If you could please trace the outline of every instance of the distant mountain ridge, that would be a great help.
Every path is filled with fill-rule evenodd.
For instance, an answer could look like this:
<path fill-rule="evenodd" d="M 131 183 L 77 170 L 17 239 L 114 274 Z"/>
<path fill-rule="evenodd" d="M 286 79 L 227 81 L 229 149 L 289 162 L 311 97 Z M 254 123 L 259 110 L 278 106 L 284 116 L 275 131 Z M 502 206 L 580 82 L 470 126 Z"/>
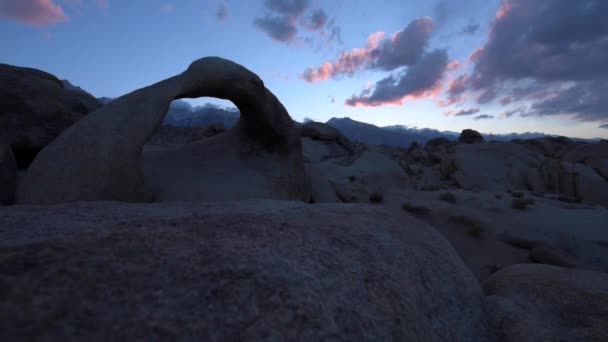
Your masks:
<path fill-rule="evenodd" d="M 443 131 L 427 128 L 417 128 L 400 125 L 393 125 L 381 127 L 371 124 L 354 120 L 348 117 L 341 118 L 333 117 L 325 123 L 335 128 L 351 140 L 367 144 L 409 148 L 413 142 L 424 144 L 432 139 L 438 138 L 457 139 L 461 132 Z M 233 127 L 241 116 L 237 107 L 225 108 L 209 103 L 195 107 L 183 100 L 177 100 L 172 102 L 162 125 L 181 127 L 189 127 L 206 126 L 219 123 L 223 124 L 226 129 Z M 486 141 L 510 141 L 514 139 L 522 139 L 522 140 L 557 136 L 536 132 L 528 132 L 524 133 L 496 134 L 481 133 Z M 65 87 L 80 91 L 85 91 L 69 83 L 69 81 L 63 80 Z M 574 140 L 584 142 L 596 142 L 601 139 L 570 138 Z M 97 99 L 105 105 L 114 99 L 103 97 Z"/>
<path fill-rule="evenodd" d="M 453 140 L 458 138 L 461 132 L 443 131 L 425 128 L 423 129 L 414 128 L 398 125 L 380 127 L 370 124 L 361 122 L 347 118 L 336 118 L 334 117 L 325 123 L 337 129 L 350 139 L 356 141 L 368 144 L 383 145 L 408 148 L 414 142 L 424 144 L 430 140 L 436 138 L 445 138 Z M 493 134 L 482 134 L 486 140 L 509 141 L 515 139 L 531 139 L 552 136 L 546 134 L 533 132 L 529 133 Z M 594 141 L 596 140 L 578 139 L 574 139 L 581 141 Z"/>

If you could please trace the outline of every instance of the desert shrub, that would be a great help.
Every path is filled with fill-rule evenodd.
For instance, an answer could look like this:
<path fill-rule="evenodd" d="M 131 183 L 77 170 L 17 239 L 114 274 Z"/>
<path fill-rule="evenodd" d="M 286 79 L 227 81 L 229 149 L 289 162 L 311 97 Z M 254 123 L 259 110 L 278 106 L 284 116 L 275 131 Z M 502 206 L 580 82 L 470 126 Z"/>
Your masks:
<path fill-rule="evenodd" d="M 378 191 L 374 191 L 376 192 L 371 193 L 369 197 L 369 201 L 372 203 L 379 203 L 383 202 L 383 196 L 382 192 Z"/>
<path fill-rule="evenodd" d="M 454 194 L 450 192 L 445 192 L 441 194 L 440 193 L 439 199 L 440 197 L 440 200 L 450 203 L 456 203 L 456 198 Z"/>
<path fill-rule="evenodd" d="M 352 182 L 356 181 L 356 177 L 353 175 L 352 175 L 348 177 L 349 181 Z"/>
<path fill-rule="evenodd" d="M 511 193 L 512 197 L 517 198 L 522 198 L 524 197 L 524 193 L 520 192 L 513 192 Z"/>
<path fill-rule="evenodd" d="M 450 222 L 461 225 L 467 227 L 467 234 L 478 239 L 481 239 L 484 231 L 484 229 L 480 221 L 476 219 L 467 216 L 461 215 L 456 216 L 451 216 L 449 219 Z"/>
<path fill-rule="evenodd" d="M 502 199 L 502 194 L 497 193 L 496 195 L 495 193 L 495 198 L 498 199 Z"/>
<path fill-rule="evenodd" d="M 533 198 L 526 198 L 525 201 L 527 205 L 534 205 L 535 201 Z"/>
<path fill-rule="evenodd" d="M 409 203 L 404 203 L 402 207 L 402 209 L 412 214 L 417 215 L 424 216 L 430 214 L 430 209 L 424 206 L 418 205 L 413 205 Z"/>
<path fill-rule="evenodd" d="M 514 198 L 512 201 L 511 207 L 514 209 L 521 210 L 526 210 L 528 206 L 528 202 L 526 200 L 519 198 Z"/>

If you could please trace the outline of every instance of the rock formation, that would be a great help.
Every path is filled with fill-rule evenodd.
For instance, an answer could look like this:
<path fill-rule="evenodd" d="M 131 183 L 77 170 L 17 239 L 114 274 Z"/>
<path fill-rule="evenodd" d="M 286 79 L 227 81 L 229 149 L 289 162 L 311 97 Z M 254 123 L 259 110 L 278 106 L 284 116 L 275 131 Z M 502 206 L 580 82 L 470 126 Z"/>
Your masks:
<path fill-rule="evenodd" d="M 458 139 L 459 143 L 472 144 L 482 143 L 486 141 L 485 140 L 480 133 L 474 130 L 470 129 L 466 129 L 461 132 L 461 133 Z"/>
<path fill-rule="evenodd" d="M 193 62 L 185 72 L 118 98 L 90 114 L 68 129 L 38 155 L 28 171 L 17 198 L 19 203 L 52 203 L 87 200 L 145 201 L 154 196 L 160 200 L 204 199 L 205 195 L 220 199 L 263 197 L 308 200 L 308 194 L 299 133 L 284 107 L 272 93 L 266 89 L 262 80 L 249 70 L 233 62 L 215 57 L 207 57 Z M 215 97 L 232 101 L 240 110 L 241 118 L 235 127 L 211 142 L 162 155 L 153 155 L 152 160 L 162 164 L 148 173 L 153 195 L 146 187 L 142 165 L 142 148 L 159 127 L 172 101 L 183 98 L 195 98 L 204 96 Z M 162 187 L 167 165 L 173 156 L 181 156 L 190 172 L 187 176 L 175 174 L 183 184 L 178 190 L 175 183 L 168 189 Z M 202 165 L 201 161 L 218 156 L 224 158 L 224 171 L 240 176 L 236 184 L 208 170 L 210 165 Z M 204 179 L 213 175 L 218 176 L 227 187 L 212 188 L 218 179 Z M 254 183 L 258 178 L 263 180 L 258 186 L 238 192 L 244 186 Z M 259 157 L 269 159 L 269 162 L 257 163 L 251 160 Z M 258 164 L 267 169 L 256 173 Z M 259 194 L 258 189 L 266 189 L 267 193 Z M 264 173 L 269 169 L 274 171 L 270 176 Z M 192 183 L 183 182 L 186 176 Z M 207 194 L 215 190 L 219 194 Z M 230 193 L 231 189 L 239 193 Z"/>
<path fill-rule="evenodd" d="M 154 340 L 158 339 L 251 340 L 463 341 L 491 341 L 481 288 L 449 243 L 435 229 L 400 211 L 369 205 L 315 204 L 259 200 L 255 201 L 216 203 L 169 203 L 137 204 L 97 202 L 48 206 L 19 206 L 8 208 L 0 217 L 0 295 L 0 339 L 6 341 L 21 339 L 64 340 Z"/>
<path fill-rule="evenodd" d="M 14 200 L 17 182 L 17 165 L 9 145 L 0 145 L 0 205 L 5 205 L 12 204 Z"/>
<path fill-rule="evenodd" d="M 39 70 L 0 64 L 0 144 L 7 144 L 12 147 L 16 160 L 21 168 L 26 168 L 39 151 L 52 141 L 67 128 L 86 114 L 102 106 L 95 98 L 83 92 L 65 88 L 64 84 L 57 78 L 50 74 Z"/>
<path fill-rule="evenodd" d="M 492 313 L 493 321 L 499 323 L 499 331 L 506 341 L 603 341 L 608 340 L 608 282 L 608 275 L 601 272 L 578 270 L 546 265 L 522 264 L 508 267 L 491 276 L 484 284 L 484 290 L 494 302 Z"/>

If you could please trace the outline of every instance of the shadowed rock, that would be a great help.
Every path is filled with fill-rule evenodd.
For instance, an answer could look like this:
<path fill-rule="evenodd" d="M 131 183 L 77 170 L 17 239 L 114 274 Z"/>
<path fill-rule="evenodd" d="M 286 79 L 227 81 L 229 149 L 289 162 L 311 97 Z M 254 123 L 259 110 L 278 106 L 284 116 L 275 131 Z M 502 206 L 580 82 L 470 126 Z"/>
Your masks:
<path fill-rule="evenodd" d="M 227 60 L 215 57 L 206 57 L 192 63 L 185 72 L 118 98 L 87 116 L 62 134 L 37 156 L 27 173 L 17 199 L 19 203 L 38 203 L 45 204 L 83 200 L 101 200 L 142 201 L 151 200 L 153 195 L 145 185 L 142 163 L 142 148 L 159 127 L 172 101 L 181 98 L 215 97 L 232 101 L 240 110 L 241 118 L 235 127 L 222 136 L 221 142 L 212 146 L 191 147 L 186 151 L 175 151 L 175 155 L 201 159 L 217 156 L 228 156 L 237 160 L 249 160 L 263 155 L 276 172 L 268 177 L 273 178 L 262 188 L 271 188 L 270 193 L 257 194 L 256 188 L 244 194 L 220 194 L 222 198 L 264 197 L 308 200 L 308 193 L 298 132 L 284 107 L 272 93 L 266 89 L 262 80 L 256 75 L 242 66 Z M 197 192 L 187 194 L 186 199 L 196 199 L 197 195 L 214 196 L 204 192 L 213 191 L 200 185 L 206 175 L 198 173 L 196 166 L 189 160 L 193 173 L 188 180 L 199 182 L 192 186 L 184 185 L 186 189 L 194 188 Z M 155 188 L 161 201 L 170 190 Z M 240 163 L 238 167 L 253 170 L 252 165 Z M 183 199 L 167 194 L 168 199 Z"/>
<path fill-rule="evenodd" d="M 301 202 L 255 200 L 219 203 L 190 202 L 142 204 L 94 202 L 45 206 L 16 206 L 5 209 L 0 218 L 0 340 L 121 340 L 301 341 L 492 341 L 483 305 L 484 297 L 477 281 L 442 235 L 426 224 L 400 211 L 369 205 L 306 204 Z"/>
<path fill-rule="evenodd" d="M 521 264 L 507 267 L 492 275 L 483 285 L 484 290 L 489 297 L 491 312 L 490 316 L 497 323 L 505 341 L 607 341 L 608 334 L 608 275 L 602 272 L 572 269 L 546 265 Z"/>
<path fill-rule="evenodd" d="M 0 145 L 0 205 L 5 205 L 12 204 L 15 196 L 17 179 L 17 165 L 9 145 Z"/>
<path fill-rule="evenodd" d="M 62 82 L 55 76 L 36 69 L 19 67 L 0 63 L 0 144 L 7 144 L 12 147 L 16 160 L 21 168 L 26 168 L 39 151 L 47 145 L 69 126 L 91 111 L 98 108 L 102 105 L 92 96 L 84 92 L 66 88 Z"/>
<path fill-rule="evenodd" d="M 474 130 L 470 129 L 466 129 L 461 132 L 461 133 L 458 139 L 459 142 L 467 144 L 473 144 L 486 142 L 482 135 L 478 132 Z"/>

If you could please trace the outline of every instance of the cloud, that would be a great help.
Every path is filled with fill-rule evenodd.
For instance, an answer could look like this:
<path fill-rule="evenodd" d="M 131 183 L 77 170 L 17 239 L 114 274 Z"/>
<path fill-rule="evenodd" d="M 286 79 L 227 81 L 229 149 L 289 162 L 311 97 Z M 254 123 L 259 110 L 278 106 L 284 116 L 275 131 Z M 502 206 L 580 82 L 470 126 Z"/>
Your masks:
<path fill-rule="evenodd" d="M 603 123 L 605 124 L 601 124 L 600 126 L 597 127 L 599 128 L 608 129 L 608 123 Z"/>
<path fill-rule="evenodd" d="M 2 16 L 19 22 L 31 25 L 38 26 L 50 25 L 67 21 L 68 17 L 61 6 L 57 4 L 52 0 L 0 0 L 0 16 Z"/>
<path fill-rule="evenodd" d="M 222 20 L 228 20 L 230 16 L 229 13 L 229 11 L 227 5 L 223 2 L 219 4 L 218 9 L 216 15 L 217 19 Z"/>
<path fill-rule="evenodd" d="M 323 63 L 318 68 L 307 68 L 300 77 L 308 82 L 315 82 L 338 76 L 352 76 L 356 72 L 365 69 L 375 69 L 389 71 L 402 67 L 414 65 L 426 50 L 433 25 L 430 18 L 424 17 L 412 21 L 401 31 L 395 33 L 389 38 L 382 40 L 384 32 L 377 32 L 368 36 L 367 42 L 363 48 L 356 48 L 349 51 L 342 52 L 337 59 Z"/>
<path fill-rule="evenodd" d="M 109 0 L 97 0 L 97 4 L 99 8 L 105 9 L 109 7 Z"/>
<path fill-rule="evenodd" d="M 388 104 L 401 104 L 406 101 L 413 100 L 434 95 L 440 91 L 441 81 L 447 69 L 448 61 L 447 51 L 443 50 L 435 50 L 422 56 L 416 63 L 397 75 L 391 75 L 377 82 L 369 94 L 364 92 L 359 95 L 354 95 L 345 101 L 345 104 L 349 106 L 378 106 Z"/>
<path fill-rule="evenodd" d="M 491 119 L 494 118 L 492 115 L 482 114 L 483 115 L 479 115 L 473 118 L 475 120 Z"/>
<path fill-rule="evenodd" d="M 303 26 L 309 30 L 314 31 L 316 31 L 322 29 L 328 22 L 328 18 L 325 12 L 321 9 L 318 9 L 313 12 L 312 13 L 308 19 L 303 21 Z"/>
<path fill-rule="evenodd" d="M 472 22 L 469 22 L 468 24 L 461 29 L 460 33 L 466 35 L 473 35 L 481 31 L 480 25 Z"/>
<path fill-rule="evenodd" d="M 382 32 L 377 32 L 370 35 L 364 48 L 356 48 L 349 51 L 343 52 L 340 55 L 335 61 L 326 62 L 316 68 L 309 68 L 305 70 L 301 76 L 301 78 L 308 82 L 314 82 L 326 80 L 331 77 L 335 77 L 339 75 L 347 75 L 352 76 L 355 72 L 371 66 L 372 58 L 373 60 L 372 52 L 378 47 L 380 39 L 385 34 Z"/>
<path fill-rule="evenodd" d="M 330 21 L 326 12 L 322 9 L 317 9 L 310 11 L 310 4 L 309 0 L 266 0 L 264 3 L 265 13 L 263 16 L 254 18 L 253 24 L 272 39 L 287 44 L 293 42 L 296 38 L 300 28 L 303 28 L 309 31 L 316 32 L 322 37 L 328 37 L 326 42 L 331 43 L 337 41 L 341 41 L 339 28 L 335 24 L 333 20 Z M 313 39 L 309 37 L 304 40 L 311 42 Z M 307 11 L 310 14 L 306 15 Z"/>
<path fill-rule="evenodd" d="M 442 106 L 448 106 L 455 103 L 462 101 L 465 93 L 467 89 L 469 80 L 468 76 L 462 75 L 454 79 L 449 81 L 448 90 L 447 89 L 448 96 L 448 100 L 443 103 L 442 102 Z"/>
<path fill-rule="evenodd" d="M 460 111 L 455 110 L 451 110 L 444 113 L 447 116 L 451 115 L 456 116 L 466 116 L 475 114 L 480 112 L 480 108 L 478 107 L 472 107 L 474 108 L 460 110 Z"/>
<path fill-rule="evenodd" d="M 470 60 L 475 67 L 457 92 L 449 92 L 449 96 L 455 98 L 467 91 L 478 93 L 477 99 L 480 104 L 496 100 L 505 105 L 526 101 L 531 105 L 526 115 L 568 115 L 580 121 L 596 121 L 608 118 L 606 91 L 608 87 L 608 19 L 608 1 L 598 0 L 574 1 L 550 1 L 502 0 L 490 29 L 488 41 L 471 55 Z M 532 84 L 538 91 L 517 94 L 520 83 Z"/>

